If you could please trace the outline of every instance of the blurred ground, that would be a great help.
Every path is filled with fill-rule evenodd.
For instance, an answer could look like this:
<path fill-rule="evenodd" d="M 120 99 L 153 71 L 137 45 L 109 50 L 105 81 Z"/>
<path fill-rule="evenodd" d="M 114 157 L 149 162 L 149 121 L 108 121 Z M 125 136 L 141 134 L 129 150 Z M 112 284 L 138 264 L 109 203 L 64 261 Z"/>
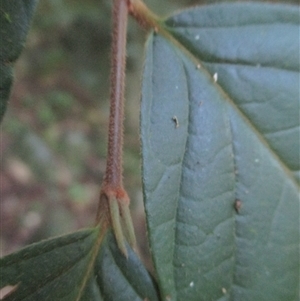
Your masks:
<path fill-rule="evenodd" d="M 1 126 L 1 142 L 0 146 L 1 162 L 0 168 L 1 226 L 0 255 L 5 255 L 25 245 L 50 236 L 59 235 L 93 225 L 97 206 L 100 185 L 105 168 L 105 163 L 108 115 L 110 26 L 111 0 L 92 0 L 78 1 L 44 0 L 39 3 L 25 49 L 15 67 L 15 81 L 7 113 Z M 134 21 L 130 21 L 128 33 L 128 60 L 127 67 L 125 151 L 124 157 L 125 171 L 124 181 L 131 198 L 132 211 L 142 258 L 149 264 L 142 198 L 140 174 L 139 111 L 140 88 L 143 62 L 143 48 L 147 35 Z M 163 0 L 149 0 L 145 3 L 157 13 L 163 16 L 189 5 L 218 2 L 222 1 Z"/>

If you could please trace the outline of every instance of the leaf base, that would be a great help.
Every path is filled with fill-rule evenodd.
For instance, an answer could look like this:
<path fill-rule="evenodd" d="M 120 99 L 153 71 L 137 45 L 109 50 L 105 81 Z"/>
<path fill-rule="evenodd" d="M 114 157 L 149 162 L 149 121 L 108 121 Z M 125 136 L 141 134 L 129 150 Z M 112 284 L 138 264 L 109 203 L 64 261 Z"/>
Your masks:
<path fill-rule="evenodd" d="M 127 257 L 128 257 L 127 251 L 125 243 L 126 239 L 134 250 L 136 246 L 136 240 L 131 216 L 129 206 L 130 201 L 127 193 L 123 188 L 113 189 L 106 186 L 101 189 L 100 195 L 100 199 L 96 221 L 97 224 L 102 223 L 112 227 L 118 246 L 121 252 Z"/>

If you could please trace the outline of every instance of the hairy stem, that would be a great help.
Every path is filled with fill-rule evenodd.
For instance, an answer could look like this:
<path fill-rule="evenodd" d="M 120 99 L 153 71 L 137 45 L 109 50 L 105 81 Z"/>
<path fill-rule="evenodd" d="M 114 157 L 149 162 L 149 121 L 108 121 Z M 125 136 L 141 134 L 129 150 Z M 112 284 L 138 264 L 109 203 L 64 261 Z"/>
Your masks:
<path fill-rule="evenodd" d="M 123 173 L 122 162 L 123 136 L 124 102 L 125 71 L 126 63 L 126 42 L 127 20 L 128 12 L 127 3 L 123 0 L 113 0 L 113 29 L 111 67 L 111 72 L 110 113 L 109 124 L 108 147 L 108 153 L 105 177 L 104 178 L 104 184 L 116 189 L 121 188 L 123 185 L 122 171 Z"/>
<path fill-rule="evenodd" d="M 125 76 L 126 60 L 126 41 L 128 8 L 128 0 L 113 0 L 113 29 L 111 59 L 111 71 L 110 111 L 108 137 L 108 147 L 106 171 L 100 193 L 100 198 L 96 220 L 96 224 L 102 223 L 112 227 L 119 248 L 123 254 L 127 257 L 127 251 L 125 241 L 125 236 L 123 232 L 126 232 L 130 244 L 134 248 L 136 243 L 134 231 L 129 209 L 130 200 L 126 192 L 123 187 L 123 168 L 122 164 L 123 142 L 124 101 Z"/>

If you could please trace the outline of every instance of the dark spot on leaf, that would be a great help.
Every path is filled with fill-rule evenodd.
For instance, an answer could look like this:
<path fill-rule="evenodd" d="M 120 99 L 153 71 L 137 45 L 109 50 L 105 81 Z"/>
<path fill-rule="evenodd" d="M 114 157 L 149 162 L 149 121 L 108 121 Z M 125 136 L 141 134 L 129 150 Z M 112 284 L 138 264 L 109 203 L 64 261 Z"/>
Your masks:
<path fill-rule="evenodd" d="M 237 199 L 236 200 L 234 206 L 235 209 L 238 214 L 241 208 L 242 204 L 241 200 Z"/>

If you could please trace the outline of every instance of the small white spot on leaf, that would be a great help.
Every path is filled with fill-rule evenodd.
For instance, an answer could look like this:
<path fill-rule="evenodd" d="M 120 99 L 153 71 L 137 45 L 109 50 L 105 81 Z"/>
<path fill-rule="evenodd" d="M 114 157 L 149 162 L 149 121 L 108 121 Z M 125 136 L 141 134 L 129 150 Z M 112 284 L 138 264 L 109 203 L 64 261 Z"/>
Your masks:
<path fill-rule="evenodd" d="M 198 36 L 197 34 L 195 37 L 195 40 L 199 40 L 200 38 L 199 34 Z"/>
<path fill-rule="evenodd" d="M 192 282 L 194 281 L 190 282 L 189 286 L 192 287 L 194 287 L 194 282 Z"/>
<path fill-rule="evenodd" d="M 179 122 L 177 116 L 174 115 L 172 118 L 172 120 L 173 120 L 175 124 L 175 128 L 178 128 L 179 126 Z"/>
<path fill-rule="evenodd" d="M 214 82 L 217 82 L 218 78 L 218 73 L 215 73 L 213 76 Z"/>

